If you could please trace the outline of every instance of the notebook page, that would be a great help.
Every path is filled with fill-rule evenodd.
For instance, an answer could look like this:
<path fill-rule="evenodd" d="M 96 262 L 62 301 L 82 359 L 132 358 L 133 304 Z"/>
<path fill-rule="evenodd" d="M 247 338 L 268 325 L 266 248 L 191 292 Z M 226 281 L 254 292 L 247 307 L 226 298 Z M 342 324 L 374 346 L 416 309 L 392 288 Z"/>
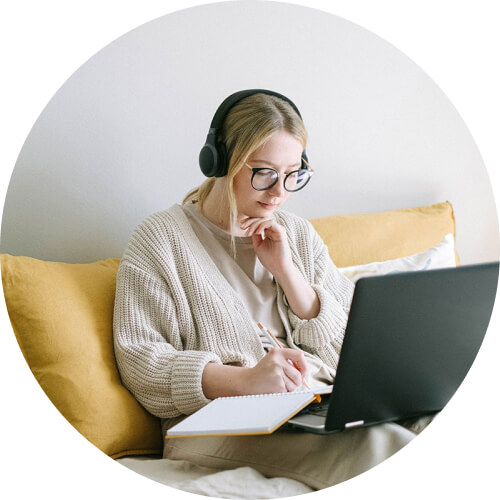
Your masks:
<path fill-rule="evenodd" d="M 239 434 L 263 434 L 272 432 L 275 428 L 299 411 L 315 398 L 313 391 L 300 391 L 287 393 L 218 398 L 167 431 L 167 437 L 181 436 Z"/>

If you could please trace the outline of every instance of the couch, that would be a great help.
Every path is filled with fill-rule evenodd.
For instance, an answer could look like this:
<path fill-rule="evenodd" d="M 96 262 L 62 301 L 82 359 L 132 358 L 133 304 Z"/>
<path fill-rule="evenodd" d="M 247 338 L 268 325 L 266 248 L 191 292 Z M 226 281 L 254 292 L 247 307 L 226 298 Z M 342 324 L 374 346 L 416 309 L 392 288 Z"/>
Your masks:
<path fill-rule="evenodd" d="M 190 491 L 215 496 L 234 495 L 244 498 L 263 498 L 256 491 L 266 491 L 269 498 L 304 493 L 312 490 L 298 482 L 286 479 L 279 481 L 267 479 L 251 469 L 220 472 L 160 459 L 163 441 L 159 419 L 147 412 L 121 383 L 114 356 L 112 337 L 112 322 L 116 274 L 120 261 L 118 257 L 82 264 L 42 261 L 31 257 L 2 254 L 0 258 L 3 288 L 8 311 L 14 333 L 28 365 L 47 396 L 69 422 L 97 449 L 126 466 L 157 481 Z M 429 206 L 372 213 L 328 216 L 312 220 L 312 224 L 326 243 L 333 261 L 353 282 L 364 276 L 399 270 L 428 269 L 460 264 L 455 247 L 455 221 L 451 202 L 443 202 Z M 237 486 L 243 480 L 249 481 L 256 489 L 252 492 L 239 492 Z"/>

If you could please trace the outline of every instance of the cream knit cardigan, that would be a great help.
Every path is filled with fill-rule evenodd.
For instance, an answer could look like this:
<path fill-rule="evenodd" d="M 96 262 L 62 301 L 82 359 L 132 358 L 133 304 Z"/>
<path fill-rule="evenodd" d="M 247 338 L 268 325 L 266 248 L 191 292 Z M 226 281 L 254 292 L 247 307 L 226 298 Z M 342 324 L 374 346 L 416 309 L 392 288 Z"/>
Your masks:
<path fill-rule="evenodd" d="M 265 354 L 260 340 L 258 328 L 239 297 L 217 268 L 196 236 L 180 205 L 174 205 L 170 209 L 151 215 L 136 228 L 121 261 L 117 277 L 114 317 L 114 348 L 122 382 L 149 412 L 159 417 L 169 419 L 192 413 L 209 402 L 202 392 L 201 377 L 205 366 L 209 361 L 247 367 L 255 366 Z M 277 286 L 277 306 L 285 326 L 288 344 L 293 348 L 300 348 L 318 356 L 321 360 L 336 370 L 354 286 L 333 265 L 325 245 L 308 221 L 284 211 L 275 212 L 276 221 L 285 227 L 294 263 L 317 293 L 320 301 L 320 311 L 317 318 L 302 320 L 291 311 L 281 288 Z"/>

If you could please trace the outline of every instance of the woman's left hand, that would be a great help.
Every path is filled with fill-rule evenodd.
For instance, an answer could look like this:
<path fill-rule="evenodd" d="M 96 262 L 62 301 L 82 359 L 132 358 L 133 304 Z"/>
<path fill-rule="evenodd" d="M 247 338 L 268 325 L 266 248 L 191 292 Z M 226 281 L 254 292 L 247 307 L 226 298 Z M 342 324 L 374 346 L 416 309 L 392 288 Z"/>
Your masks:
<path fill-rule="evenodd" d="M 285 228 L 272 219 L 256 218 L 248 218 L 241 220 L 241 228 L 246 230 L 246 235 L 252 237 L 253 247 L 256 254 L 263 266 L 279 281 L 280 277 L 289 272 L 293 267 L 290 249 Z M 264 234 L 264 239 L 261 238 Z"/>
<path fill-rule="evenodd" d="M 312 319 L 318 315 L 320 308 L 319 299 L 315 291 L 293 263 L 291 253 L 285 228 L 272 219 L 256 218 L 244 218 L 240 224 L 241 228 L 247 230 L 246 235 L 252 237 L 253 247 L 256 254 L 263 266 L 271 273 L 282 288 L 291 310 L 301 319 Z M 261 238 L 264 233 L 264 239 Z"/>

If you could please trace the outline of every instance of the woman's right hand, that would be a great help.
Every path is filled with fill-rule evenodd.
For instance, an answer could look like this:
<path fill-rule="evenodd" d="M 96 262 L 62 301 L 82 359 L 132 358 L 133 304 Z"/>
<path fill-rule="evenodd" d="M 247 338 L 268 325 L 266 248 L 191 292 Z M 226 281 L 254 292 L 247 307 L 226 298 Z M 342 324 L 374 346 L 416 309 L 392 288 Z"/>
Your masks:
<path fill-rule="evenodd" d="M 258 394 L 273 393 L 292 392 L 303 383 L 303 378 L 306 374 L 307 368 L 304 355 L 301 351 L 294 349 L 285 348 L 281 349 L 273 349 L 255 366 L 247 371 L 246 376 L 247 394 Z M 290 362 L 291 360 L 297 367 L 296 369 Z"/>
<path fill-rule="evenodd" d="M 258 364 L 251 368 L 219 364 L 214 362 L 207 363 L 202 375 L 202 389 L 205 396 L 209 399 L 214 399 L 218 397 L 238 396 L 243 395 L 291 392 L 302 384 L 303 378 L 306 374 L 307 368 L 303 352 L 295 349 L 284 348 L 282 349 L 273 349 L 262 358 Z M 295 362 L 296 368 L 289 361 Z"/>

